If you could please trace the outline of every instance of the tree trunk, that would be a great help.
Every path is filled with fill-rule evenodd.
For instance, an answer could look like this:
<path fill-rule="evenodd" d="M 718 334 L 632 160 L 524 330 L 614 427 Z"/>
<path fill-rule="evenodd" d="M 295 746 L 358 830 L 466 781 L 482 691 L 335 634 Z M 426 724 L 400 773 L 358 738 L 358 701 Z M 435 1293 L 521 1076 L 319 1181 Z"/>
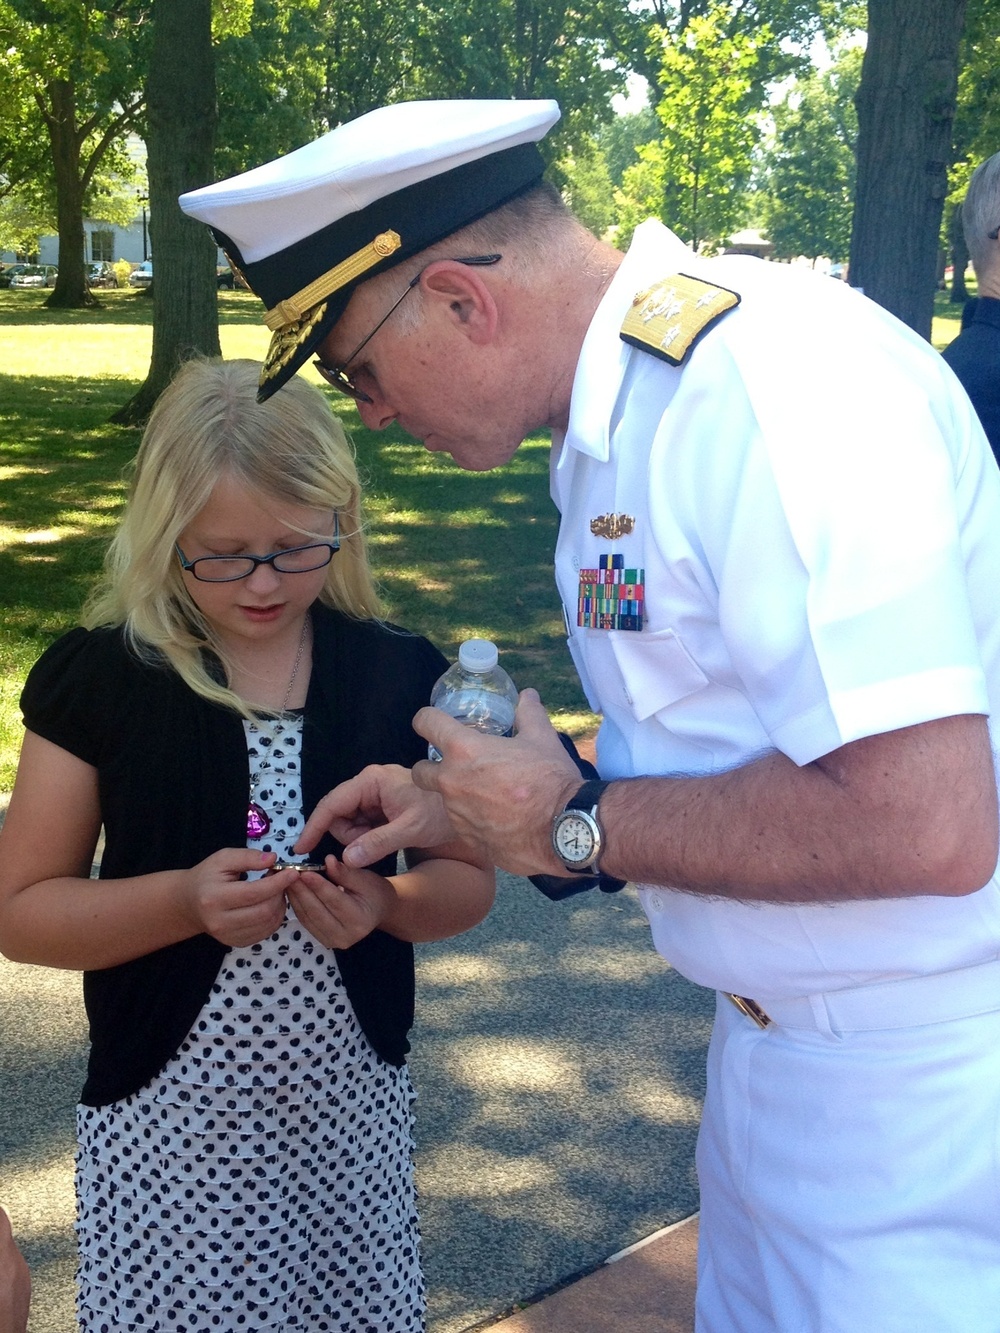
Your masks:
<path fill-rule="evenodd" d="M 176 201 L 180 194 L 212 182 L 217 115 L 214 52 L 211 39 L 211 0 L 152 0 L 153 37 L 147 91 L 149 210 L 149 232 L 154 269 L 152 357 L 147 379 L 136 395 L 111 418 L 121 424 L 142 424 L 181 362 L 192 354 L 219 356 L 215 243 L 205 225 L 183 215 Z"/>
<path fill-rule="evenodd" d="M 49 101 L 44 113 L 51 144 L 56 186 L 59 249 L 58 254 L 58 274 L 55 287 L 45 303 L 48 308 L 76 308 L 99 304 L 91 293 L 85 278 L 83 207 L 84 190 L 81 177 L 80 144 L 76 121 L 76 101 L 74 84 L 66 80 L 54 80 L 47 87 Z"/>
<path fill-rule="evenodd" d="M 951 153 L 951 129 L 955 106 L 959 49 L 967 0 L 868 0 L 868 41 L 857 99 L 859 129 L 857 186 L 850 255 L 851 281 L 926 338 L 930 339 L 940 227 Z"/>

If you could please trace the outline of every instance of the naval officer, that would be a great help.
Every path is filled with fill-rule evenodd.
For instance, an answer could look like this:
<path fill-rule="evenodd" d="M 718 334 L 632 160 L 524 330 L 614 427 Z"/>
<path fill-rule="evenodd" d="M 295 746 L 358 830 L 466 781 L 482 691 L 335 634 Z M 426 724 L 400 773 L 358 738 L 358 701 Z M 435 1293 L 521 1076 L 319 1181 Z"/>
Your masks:
<path fill-rule="evenodd" d="M 445 756 L 412 771 L 367 770 L 319 807 L 299 847 L 331 823 L 360 865 L 396 845 L 441 841 L 445 829 L 479 841 L 498 865 L 521 874 L 607 874 L 635 882 L 658 949 L 686 976 L 719 992 L 698 1158 L 702 1203 L 697 1317 L 700 1333 L 995 1332 L 1000 1301 L 1000 897 L 992 721 L 1000 706 L 1000 479 L 969 403 L 937 353 L 883 311 L 841 284 L 747 258 L 702 259 L 655 221 L 641 225 L 626 256 L 587 234 L 541 179 L 540 141 L 559 114 L 553 103 L 411 103 L 374 111 L 274 163 L 183 197 L 263 299 L 273 340 L 260 391 L 269 396 L 311 356 L 373 429 L 394 423 L 470 470 L 504 465 L 530 431 L 552 429 L 552 495 L 562 515 L 555 567 L 574 661 L 600 726 L 597 781 L 581 784 L 531 690 L 522 696 L 515 739 L 486 738 L 429 709 L 414 724 Z"/>

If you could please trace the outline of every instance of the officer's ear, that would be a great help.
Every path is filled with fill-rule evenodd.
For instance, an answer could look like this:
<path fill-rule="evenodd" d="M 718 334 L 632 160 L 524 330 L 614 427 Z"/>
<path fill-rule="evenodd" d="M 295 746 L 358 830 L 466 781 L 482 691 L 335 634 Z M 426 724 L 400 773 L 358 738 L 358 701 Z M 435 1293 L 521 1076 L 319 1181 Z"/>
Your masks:
<path fill-rule="evenodd" d="M 447 259 L 430 263 L 421 274 L 420 283 L 426 306 L 459 328 L 475 345 L 487 345 L 494 340 L 499 321 L 499 313 L 496 299 L 490 286 L 478 269 Z"/>

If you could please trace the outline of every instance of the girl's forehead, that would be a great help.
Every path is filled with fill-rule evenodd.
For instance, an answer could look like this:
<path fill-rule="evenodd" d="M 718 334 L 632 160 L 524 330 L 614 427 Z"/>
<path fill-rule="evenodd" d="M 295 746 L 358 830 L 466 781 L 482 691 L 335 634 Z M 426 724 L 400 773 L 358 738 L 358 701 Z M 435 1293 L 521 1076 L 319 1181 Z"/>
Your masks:
<path fill-rule="evenodd" d="M 216 482 L 207 500 L 191 522 L 190 527 L 235 530 L 241 532 L 251 532 L 278 527 L 287 527 L 293 530 L 312 526 L 328 517 L 327 511 L 296 502 L 285 497 L 268 493 L 250 485 L 229 473 L 223 473 Z"/>

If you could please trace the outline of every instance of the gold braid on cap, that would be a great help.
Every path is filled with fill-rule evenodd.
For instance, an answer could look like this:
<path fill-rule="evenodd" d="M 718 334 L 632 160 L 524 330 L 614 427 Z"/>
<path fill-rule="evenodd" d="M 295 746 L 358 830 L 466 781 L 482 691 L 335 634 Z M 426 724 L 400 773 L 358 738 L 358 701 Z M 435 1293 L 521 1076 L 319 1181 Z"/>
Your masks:
<path fill-rule="evenodd" d="M 370 243 L 345 259 L 292 296 L 281 301 L 264 315 L 264 324 L 275 333 L 299 322 L 319 303 L 400 248 L 402 240 L 397 232 L 389 230 L 380 234 Z"/>
<path fill-rule="evenodd" d="M 401 247 L 401 237 L 394 231 L 390 230 L 377 235 L 372 242 L 347 258 L 292 296 L 281 301 L 264 316 L 264 322 L 272 331 L 272 338 L 260 376 L 260 386 L 279 374 L 292 360 L 305 340 L 310 336 L 326 313 L 329 297 Z"/>

